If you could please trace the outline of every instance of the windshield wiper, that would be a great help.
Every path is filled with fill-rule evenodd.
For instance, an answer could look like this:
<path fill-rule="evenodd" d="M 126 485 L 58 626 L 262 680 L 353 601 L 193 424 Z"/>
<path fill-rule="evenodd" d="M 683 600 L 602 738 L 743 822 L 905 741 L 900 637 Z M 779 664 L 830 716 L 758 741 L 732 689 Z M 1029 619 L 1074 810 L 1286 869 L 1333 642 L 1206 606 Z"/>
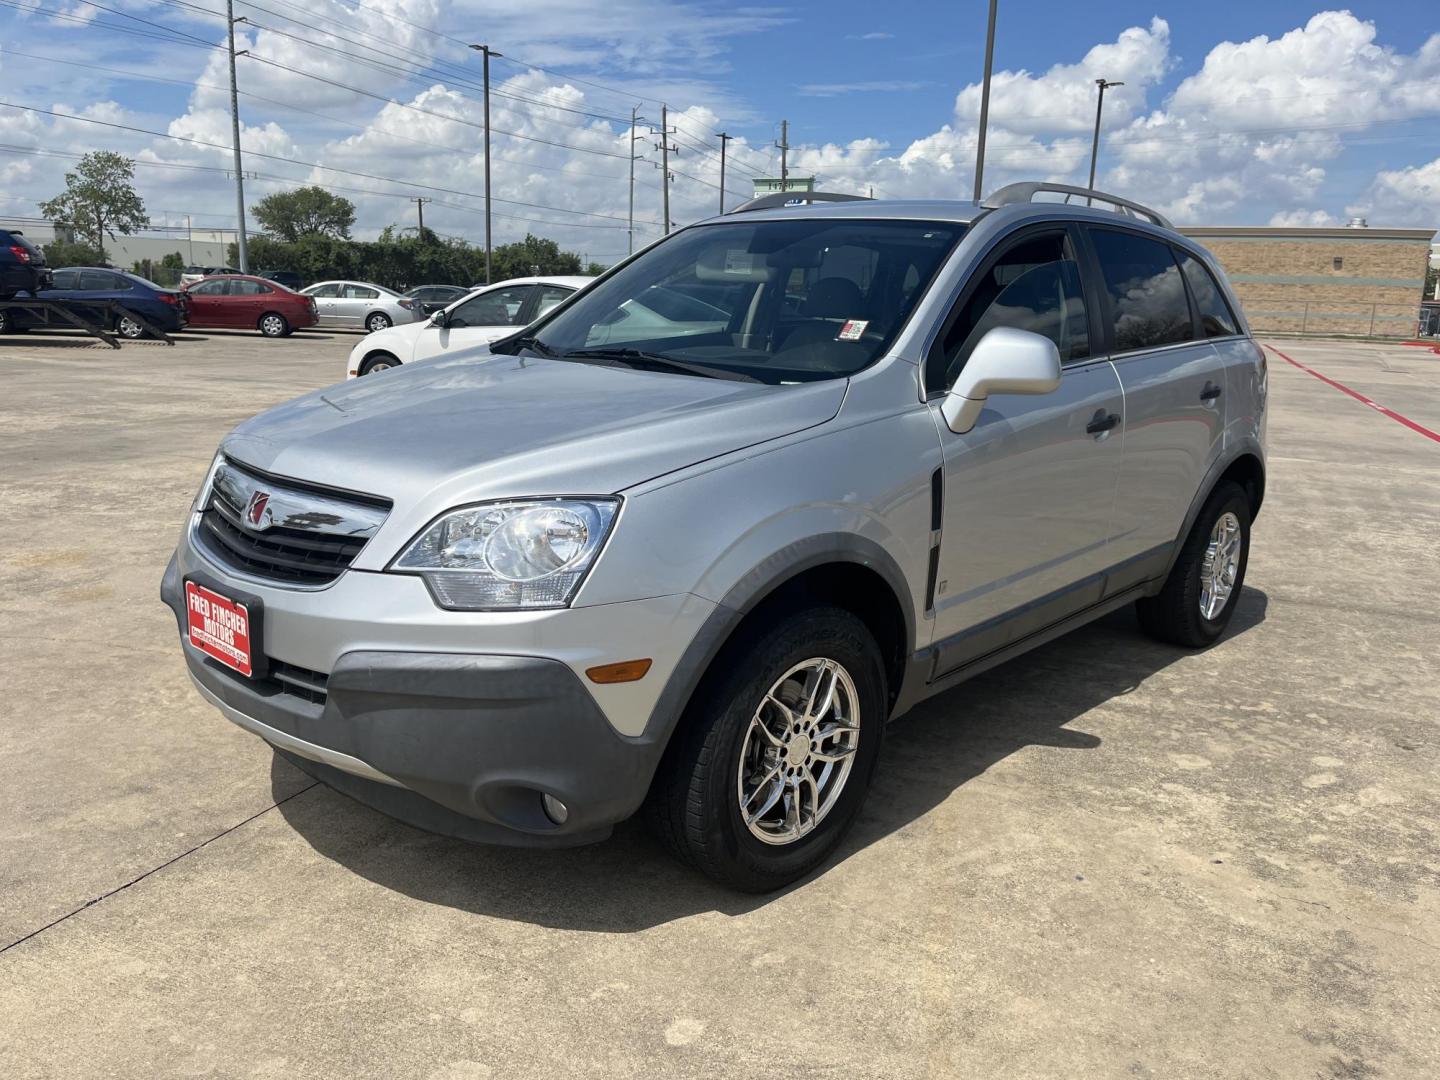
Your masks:
<path fill-rule="evenodd" d="M 512 341 L 507 344 L 517 349 L 527 348 L 547 358 L 554 358 L 558 355 L 553 349 L 543 343 L 537 336 L 529 335 Z"/>
<path fill-rule="evenodd" d="M 558 358 L 583 360 L 590 359 L 614 361 L 636 367 L 657 367 L 708 378 L 759 383 L 763 381 L 753 376 L 720 368 L 716 368 L 680 360 L 661 354 L 628 347 L 612 348 L 594 348 L 571 351 L 563 354 Z"/>

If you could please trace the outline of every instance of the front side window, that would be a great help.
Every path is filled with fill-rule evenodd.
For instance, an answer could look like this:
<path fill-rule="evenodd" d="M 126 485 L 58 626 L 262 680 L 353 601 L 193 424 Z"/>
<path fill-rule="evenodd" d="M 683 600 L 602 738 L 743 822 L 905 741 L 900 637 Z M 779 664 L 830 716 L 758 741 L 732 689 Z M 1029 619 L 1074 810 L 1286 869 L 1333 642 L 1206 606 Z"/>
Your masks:
<path fill-rule="evenodd" d="M 76 290 L 79 271 L 68 269 L 56 271 L 53 275 L 53 290 Z"/>
<path fill-rule="evenodd" d="M 1180 250 L 1179 257 L 1181 266 L 1200 314 L 1202 329 L 1207 338 L 1230 336 L 1238 334 L 1238 324 L 1220 288 L 1208 269 L 1199 260 Z"/>
<path fill-rule="evenodd" d="M 1124 352 L 1152 348 L 1193 340 L 1194 329 L 1184 283 L 1172 249 L 1163 242 L 1134 234 L 1110 229 L 1092 229 L 1090 233 L 1110 302 L 1115 352 Z"/>
<path fill-rule="evenodd" d="M 341 286 L 337 283 L 329 283 L 306 290 L 306 294 L 315 298 L 337 298 L 340 294 Z"/>
<path fill-rule="evenodd" d="M 469 327 L 519 326 L 521 311 L 534 286 L 524 285 L 492 290 L 473 297 L 458 307 L 451 313 L 448 325 L 456 328 Z"/>
<path fill-rule="evenodd" d="M 1087 313 L 1078 265 L 1067 233 L 1061 232 L 1028 237 L 1009 247 L 978 278 L 942 342 L 943 368 L 933 364 L 927 374 L 927 391 L 948 389 L 980 339 L 993 328 L 1008 327 L 1030 331 L 1046 337 L 1055 343 L 1063 363 L 1090 356 Z"/>
<path fill-rule="evenodd" d="M 189 291 L 192 295 L 213 296 L 221 296 L 227 294 L 230 283 L 226 278 L 212 281 L 203 281 L 191 287 Z"/>
<path fill-rule="evenodd" d="M 536 332 L 533 349 L 545 355 L 751 379 L 775 384 L 845 377 L 863 369 L 883 355 L 967 226 L 960 223 L 820 217 L 747 220 L 732 220 L 686 229 L 589 289 Z"/>

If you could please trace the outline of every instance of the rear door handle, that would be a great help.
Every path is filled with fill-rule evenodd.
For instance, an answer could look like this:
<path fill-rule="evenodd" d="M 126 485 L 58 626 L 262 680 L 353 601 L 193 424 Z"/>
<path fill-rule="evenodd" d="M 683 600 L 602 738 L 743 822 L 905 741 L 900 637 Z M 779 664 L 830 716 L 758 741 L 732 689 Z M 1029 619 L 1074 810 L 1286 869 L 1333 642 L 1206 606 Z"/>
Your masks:
<path fill-rule="evenodd" d="M 1094 435 L 1102 434 L 1116 427 L 1121 421 L 1120 415 L 1116 413 L 1107 413 L 1102 409 L 1097 411 L 1095 415 L 1086 426 L 1087 433 Z"/>
<path fill-rule="evenodd" d="M 1222 392 L 1222 388 L 1215 384 L 1208 382 L 1200 394 L 1200 400 L 1205 401 L 1212 401 L 1218 398 Z"/>

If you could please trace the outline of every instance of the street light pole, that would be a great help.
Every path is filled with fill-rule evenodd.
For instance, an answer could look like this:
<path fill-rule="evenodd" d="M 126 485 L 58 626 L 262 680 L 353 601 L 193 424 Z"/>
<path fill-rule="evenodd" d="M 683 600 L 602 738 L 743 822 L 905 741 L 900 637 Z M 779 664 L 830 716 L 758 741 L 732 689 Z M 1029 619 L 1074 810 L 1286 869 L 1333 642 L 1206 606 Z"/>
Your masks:
<path fill-rule="evenodd" d="M 483 54 L 483 104 L 484 138 L 485 272 L 486 285 L 492 283 L 492 233 L 491 210 L 491 137 L 490 114 L 490 58 L 503 56 L 485 44 L 471 44 L 470 48 Z"/>
<path fill-rule="evenodd" d="M 238 20 L 233 15 L 233 0 L 226 0 L 228 31 L 228 56 L 232 121 L 233 155 L 235 173 L 237 212 L 237 253 L 240 272 L 245 273 L 249 271 L 246 231 L 239 115 L 238 110 L 238 92 L 236 74 L 235 26 Z"/>
<path fill-rule="evenodd" d="M 977 203 L 982 199 L 984 163 L 993 62 L 994 42 L 997 12 L 997 0 L 990 0 L 986 50 L 983 77 L 977 148 L 977 157 L 974 181 L 974 198 Z"/>
<path fill-rule="evenodd" d="M 1114 81 L 1108 82 L 1101 77 L 1095 80 L 1099 90 L 1093 139 L 1088 188 L 1093 190 L 1095 185 L 1098 151 L 1098 144 L 1100 135 L 1104 96 L 1107 88 L 1125 85 L 1123 81 Z"/>

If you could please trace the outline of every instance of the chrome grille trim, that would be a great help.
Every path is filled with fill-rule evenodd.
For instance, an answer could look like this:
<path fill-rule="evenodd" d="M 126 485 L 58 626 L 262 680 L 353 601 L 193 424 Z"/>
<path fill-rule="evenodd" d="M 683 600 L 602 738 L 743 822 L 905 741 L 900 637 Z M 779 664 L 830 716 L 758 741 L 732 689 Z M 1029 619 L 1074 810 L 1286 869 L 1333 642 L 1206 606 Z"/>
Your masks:
<path fill-rule="evenodd" d="M 389 514 L 390 503 L 375 497 L 330 491 L 267 475 L 220 457 L 191 525 L 191 542 L 210 561 L 233 576 L 258 583 L 301 590 L 325 588 L 347 569 Z"/>

